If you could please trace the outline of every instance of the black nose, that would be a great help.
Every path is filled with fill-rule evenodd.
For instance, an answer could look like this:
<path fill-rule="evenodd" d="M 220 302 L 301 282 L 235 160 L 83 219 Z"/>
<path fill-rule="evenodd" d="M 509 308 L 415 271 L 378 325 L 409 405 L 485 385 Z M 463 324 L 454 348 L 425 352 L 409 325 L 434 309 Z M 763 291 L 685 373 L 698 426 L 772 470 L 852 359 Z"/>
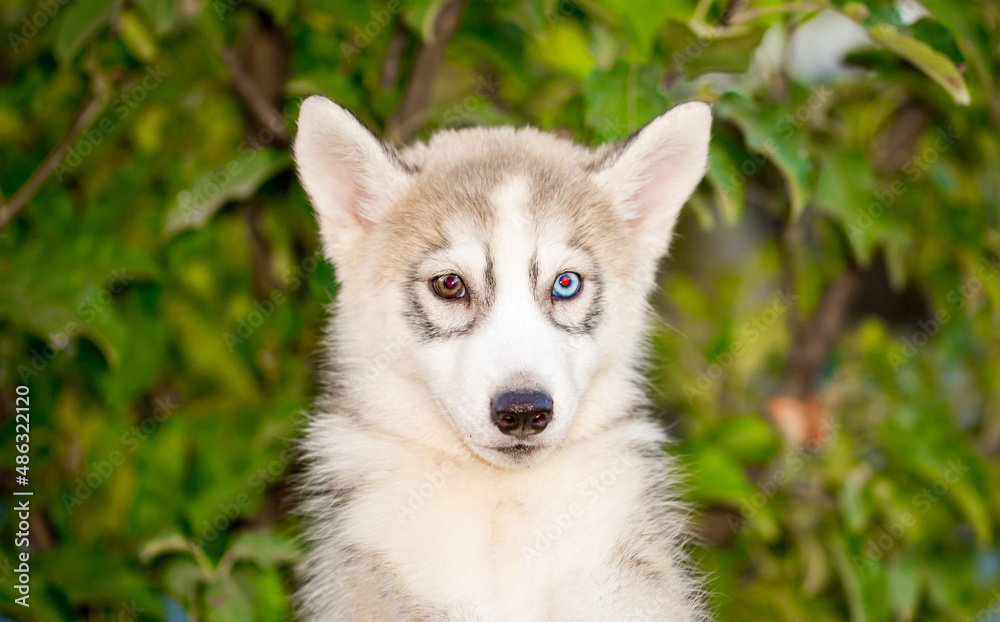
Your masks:
<path fill-rule="evenodd" d="M 534 391 L 507 391 L 498 394 L 492 399 L 493 420 L 498 429 L 505 434 L 521 438 L 539 433 L 545 429 L 551 419 L 553 406 L 552 398 L 546 392 Z"/>

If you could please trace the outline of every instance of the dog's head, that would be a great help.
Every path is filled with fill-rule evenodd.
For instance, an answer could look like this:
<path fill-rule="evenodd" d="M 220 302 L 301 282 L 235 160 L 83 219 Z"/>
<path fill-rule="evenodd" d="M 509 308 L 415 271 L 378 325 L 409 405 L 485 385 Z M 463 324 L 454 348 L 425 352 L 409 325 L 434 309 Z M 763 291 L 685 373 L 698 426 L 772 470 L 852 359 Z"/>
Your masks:
<path fill-rule="evenodd" d="M 335 266 L 340 288 L 335 329 L 338 363 L 355 380 L 347 399 L 359 400 L 360 417 L 371 416 L 370 424 L 400 435 L 441 445 L 463 443 L 483 459 L 502 466 L 528 466 L 542 460 L 561 442 L 596 434 L 617 418 L 630 415 L 639 398 L 635 370 L 641 358 L 647 296 L 654 285 L 657 262 L 666 251 L 679 211 L 705 172 L 711 119 L 707 105 L 686 103 L 662 115 L 626 141 L 591 150 L 533 129 L 483 128 L 439 132 L 430 140 L 398 153 L 335 103 L 313 96 L 302 104 L 294 150 L 301 181 L 315 208 L 325 253 Z"/>

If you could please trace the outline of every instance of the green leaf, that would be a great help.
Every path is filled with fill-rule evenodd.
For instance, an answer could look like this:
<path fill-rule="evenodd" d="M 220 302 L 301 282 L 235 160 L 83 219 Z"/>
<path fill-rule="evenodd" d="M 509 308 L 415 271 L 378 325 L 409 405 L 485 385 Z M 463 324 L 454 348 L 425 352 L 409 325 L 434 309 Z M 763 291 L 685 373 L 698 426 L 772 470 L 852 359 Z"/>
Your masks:
<path fill-rule="evenodd" d="M 869 512 L 864 495 L 866 484 L 871 475 L 870 470 L 864 466 L 859 466 L 849 471 L 844 478 L 838 492 L 838 501 L 841 512 L 848 527 L 856 533 L 860 533 L 867 525 L 869 520 Z"/>
<path fill-rule="evenodd" d="M 408 4 L 403 13 L 403 21 L 413 30 L 418 33 L 423 41 L 429 43 L 433 43 L 435 32 L 435 23 L 441 10 L 448 0 L 419 0 Z"/>
<path fill-rule="evenodd" d="M 157 558 L 166 555 L 174 553 L 191 553 L 191 545 L 186 538 L 177 533 L 168 532 L 156 537 L 149 541 L 141 547 L 138 553 L 139 560 L 144 564 L 148 564 Z"/>
<path fill-rule="evenodd" d="M 663 0 L 655 2 L 648 0 L 595 0 L 601 8 L 623 24 L 636 50 L 635 60 L 646 60 L 651 54 L 653 41 L 661 27 L 671 17 L 680 19 L 688 17 L 693 9 L 693 3 L 688 0 Z"/>
<path fill-rule="evenodd" d="M 156 596 L 143 568 L 138 568 L 132 563 L 121 560 L 113 564 L 108 564 L 106 547 L 96 543 L 83 549 L 77 543 L 65 542 L 42 555 L 31 558 L 35 563 L 31 564 L 33 585 L 41 577 L 47 577 L 49 589 L 58 589 L 62 603 L 78 606 L 87 603 L 115 606 L 123 602 L 134 603 L 140 608 L 155 609 Z M 20 619 L 50 621 L 76 619 L 68 617 L 33 617 L 23 618 L 19 615 Z M 33 592 L 30 603 L 33 612 L 36 603 Z M 49 599 L 38 599 L 43 602 Z"/>
<path fill-rule="evenodd" d="M 174 11 L 174 3 L 170 0 L 135 0 L 135 5 L 143 11 L 153 24 L 156 35 L 161 36 L 170 31 L 174 26 L 176 22 L 176 17 Z"/>
<path fill-rule="evenodd" d="M 178 203 L 167 213 L 165 227 L 166 233 L 173 234 L 185 229 L 203 227 L 218 210 L 230 201 L 247 199 L 255 194 L 261 185 L 278 173 L 287 169 L 291 164 L 291 158 L 287 152 L 270 150 L 252 151 L 229 162 L 222 168 L 200 177 L 194 186 L 178 194 Z"/>
<path fill-rule="evenodd" d="M 120 291 L 140 280 L 156 278 L 156 266 L 146 252 L 117 239 L 99 240 L 93 237 L 71 237 L 70 242 L 54 247 L 39 239 L 21 249 L 8 265 L 11 270 L 0 288 L 0 318 L 6 319 L 61 349 L 68 347 L 75 333 L 90 340 L 99 348 L 110 367 L 117 367 L 128 333 L 128 326 L 121 316 L 119 302 L 110 296 L 108 288 Z M 48 274 L 31 268 L 41 264 L 60 274 L 60 279 L 48 278 Z"/>
<path fill-rule="evenodd" d="M 692 79 L 707 73 L 714 72 L 742 73 L 748 69 L 753 58 L 754 51 L 758 46 L 765 32 L 764 28 L 753 28 L 749 26 L 741 26 L 723 29 L 715 29 L 687 21 L 671 20 L 659 35 L 660 46 L 666 55 L 668 69 L 674 72 L 681 73 L 687 78 Z"/>
<path fill-rule="evenodd" d="M 256 395 L 257 384 L 253 376 L 241 359 L 227 350 L 224 327 L 216 323 L 218 318 L 200 313 L 198 308 L 185 298 L 179 296 L 167 301 L 164 307 L 164 315 L 170 319 L 170 325 L 175 337 L 176 344 L 183 358 L 184 362 L 191 370 L 201 374 L 203 378 L 211 378 L 217 381 L 234 397 L 253 399 Z"/>
<path fill-rule="evenodd" d="M 208 587 L 205 594 L 205 602 L 208 622 L 243 622 L 254 619 L 252 601 L 239 587 L 234 580 L 217 580 Z"/>
<path fill-rule="evenodd" d="M 808 144 L 802 133 L 798 131 L 788 122 L 787 116 L 778 108 L 759 108 L 743 96 L 728 92 L 716 109 L 716 116 L 729 119 L 743 132 L 748 147 L 772 162 L 785 180 L 791 207 L 791 218 L 797 218 L 804 209 L 810 188 L 813 171 Z M 755 158 L 747 162 L 750 169 L 760 168 Z"/>
<path fill-rule="evenodd" d="M 235 541 L 226 552 L 224 558 L 230 566 L 239 561 L 245 561 L 253 563 L 262 568 L 269 568 L 294 561 L 298 556 L 298 550 L 293 542 L 271 531 L 261 530 L 260 531 L 240 532 L 237 536 Z"/>
<path fill-rule="evenodd" d="M 164 580 L 170 593 L 178 597 L 184 605 L 192 608 L 195 603 L 198 587 L 208 579 L 197 564 L 189 559 L 177 559 L 170 562 L 164 573 Z"/>
<path fill-rule="evenodd" d="M 746 480 L 740 463 L 727 451 L 720 447 L 712 447 L 700 451 L 693 457 L 693 461 L 689 469 L 699 498 L 707 502 L 724 502 L 739 507 L 741 503 L 746 503 L 756 491 Z"/>
<path fill-rule="evenodd" d="M 762 462 L 773 456 L 780 444 L 778 437 L 774 429 L 758 415 L 752 414 L 731 417 L 727 419 L 716 440 L 719 447 L 725 450 L 732 456 L 739 460 Z"/>
<path fill-rule="evenodd" d="M 128 10 L 123 10 L 118 17 L 118 28 L 125 46 L 134 57 L 145 63 L 151 63 L 157 56 L 157 46 L 155 40 L 144 23 L 135 12 Z"/>
<path fill-rule="evenodd" d="M 539 58 L 544 62 L 554 68 L 564 71 L 578 79 L 585 79 L 593 70 L 594 62 L 588 50 L 588 40 L 586 35 L 577 24 L 570 22 L 562 22 L 553 29 L 538 38 Z"/>
<path fill-rule="evenodd" d="M 803 580 L 803 591 L 810 596 L 817 594 L 826 584 L 830 572 L 828 556 L 819 537 L 813 533 L 798 533 L 797 537 L 804 559 L 805 570 Z"/>
<path fill-rule="evenodd" d="M 66 8 L 56 42 L 56 54 L 62 62 L 67 63 L 71 61 L 86 41 L 95 34 L 100 27 L 107 25 L 114 3 L 110 0 L 78 0 Z"/>
<path fill-rule="evenodd" d="M 668 100 L 660 91 L 663 73 L 662 68 L 656 65 L 634 65 L 619 61 L 611 70 L 596 70 L 587 78 L 585 89 L 587 105 L 586 121 L 599 141 L 616 140 L 625 138 L 668 109 Z"/>
<path fill-rule="evenodd" d="M 949 93 L 956 103 L 968 105 L 971 99 L 966 83 L 955 65 L 948 57 L 922 42 L 899 32 L 897 28 L 889 24 L 879 24 L 866 29 L 874 40 L 897 55 L 911 63 L 943 87 Z"/>
<path fill-rule="evenodd" d="M 712 190 L 712 194 L 725 223 L 731 225 L 736 223 L 743 211 L 746 202 L 744 185 L 740 179 L 736 163 L 728 149 L 720 143 L 718 136 L 713 136 L 709 156 L 707 178 Z"/>
<path fill-rule="evenodd" d="M 910 28 L 914 38 L 928 45 L 946 56 L 957 65 L 966 62 L 953 33 L 945 25 L 933 19 L 923 18 L 914 23 Z"/>
<path fill-rule="evenodd" d="M 247 567 L 236 574 L 237 578 L 246 591 L 254 596 L 253 606 L 256 618 L 262 620 L 272 620 L 276 622 L 296 618 L 291 614 L 290 607 L 292 600 L 289 596 L 284 573 L 280 570 L 262 570 Z"/>
<path fill-rule="evenodd" d="M 861 266 L 868 266 L 884 237 L 891 220 L 887 212 L 893 206 L 886 206 L 875 193 L 876 181 L 869 161 L 860 153 L 854 150 L 845 150 L 840 153 L 825 152 L 821 155 L 815 200 L 816 209 L 825 213 L 841 223 L 854 257 Z"/>
<path fill-rule="evenodd" d="M 843 596 L 848 602 L 850 614 L 850 621 L 855 622 L 868 622 L 863 597 L 862 583 L 858 575 L 859 571 L 849 558 L 848 548 L 842 538 L 838 537 L 827 543 L 831 558 L 842 583 L 845 594 Z"/>
<path fill-rule="evenodd" d="M 915 473 L 925 478 L 926 482 L 932 486 L 944 486 L 947 493 L 944 497 L 963 513 L 973 528 L 978 541 L 982 543 L 991 543 L 993 534 L 993 523 L 988 505 L 971 481 L 970 474 L 961 469 L 969 470 L 967 457 L 953 460 L 945 460 L 928 447 L 916 445 L 911 443 L 903 457 Z M 932 503 L 936 503 L 940 497 L 936 494 L 932 495 L 924 494 Z"/>
<path fill-rule="evenodd" d="M 890 559 L 887 567 L 888 593 L 891 608 L 897 620 L 908 622 L 915 619 L 919 603 L 920 587 L 918 572 L 919 562 L 909 556 L 897 556 Z"/>

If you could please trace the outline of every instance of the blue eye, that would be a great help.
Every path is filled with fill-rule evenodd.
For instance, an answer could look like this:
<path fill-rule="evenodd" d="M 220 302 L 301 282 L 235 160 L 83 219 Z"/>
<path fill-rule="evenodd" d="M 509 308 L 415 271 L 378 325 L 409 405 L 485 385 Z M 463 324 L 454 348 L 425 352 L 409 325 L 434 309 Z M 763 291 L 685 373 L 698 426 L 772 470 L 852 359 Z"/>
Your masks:
<path fill-rule="evenodd" d="M 571 272 L 564 272 L 555 279 L 552 290 L 552 295 L 556 297 L 566 299 L 574 297 L 579 292 L 581 285 L 581 277 L 577 273 Z"/>

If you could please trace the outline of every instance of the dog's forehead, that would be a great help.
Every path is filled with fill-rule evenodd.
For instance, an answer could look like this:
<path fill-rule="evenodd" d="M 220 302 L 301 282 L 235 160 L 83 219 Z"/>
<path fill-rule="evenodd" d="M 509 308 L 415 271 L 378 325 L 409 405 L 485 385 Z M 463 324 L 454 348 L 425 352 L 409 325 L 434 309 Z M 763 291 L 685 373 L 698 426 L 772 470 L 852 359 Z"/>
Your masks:
<path fill-rule="evenodd" d="M 447 141 L 431 142 L 420 157 L 420 167 L 413 186 L 387 218 L 389 242 L 402 252 L 417 254 L 451 245 L 457 236 L 477 238 L 485 243 L 517 244 L 518 238 L 528 243 L 540 236 L 572 246 L 585 247 L 599 254 L 625 242 L 625 226 L 612 207 L 609 197 L 596 186 L 586 169 L 590 159 L 586 150 L 551 136 L 539 142 L 540 133 L 521 138 L 516 131 L 499 136 L 480 135 L 475 148 L 465 149 L 456 147 L 457 132 Z M 444 156 L 436 152 L 444 149 L 453 150 Z M 543 148 L 559 145 L 550 152 Z"/>

